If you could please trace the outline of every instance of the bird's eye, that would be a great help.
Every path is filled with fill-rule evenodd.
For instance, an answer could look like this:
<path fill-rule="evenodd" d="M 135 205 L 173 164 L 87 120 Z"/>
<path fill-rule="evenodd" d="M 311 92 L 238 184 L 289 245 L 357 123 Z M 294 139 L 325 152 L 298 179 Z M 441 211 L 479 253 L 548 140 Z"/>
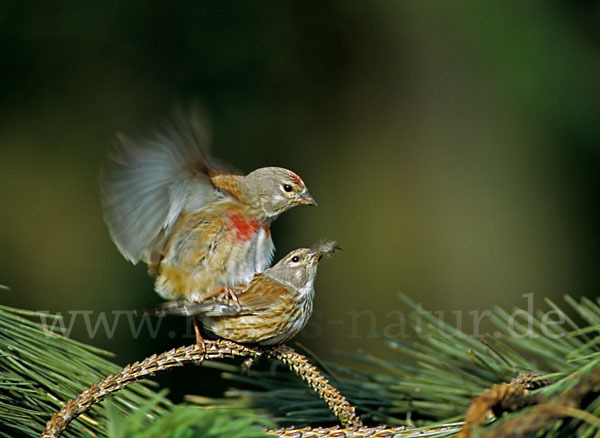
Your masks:
<path fill-rule="evenodd" d="M 289 192 L 291 192 L 293 189 L 291 185 L 289 184 L 284 184 L 283 187 L 284 191 Z"/>
<path fill-rule="evenodd" d="M 298 262 L 300 260 L 298 256 L 294 256 L 291 260 L 293 262 Z"/>

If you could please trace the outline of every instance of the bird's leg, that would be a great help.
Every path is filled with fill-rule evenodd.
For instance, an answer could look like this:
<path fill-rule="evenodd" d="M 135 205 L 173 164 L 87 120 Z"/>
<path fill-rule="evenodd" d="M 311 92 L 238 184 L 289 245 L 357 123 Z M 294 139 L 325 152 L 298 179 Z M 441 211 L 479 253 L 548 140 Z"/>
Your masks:
<path fill-rule="evenodd" d="M 214 297 L 225 291 L 227 288 L 223 286 L 210 292 L 205 296 L 202 299 L 202 301 L 204 301 Z"/>
<path fill-rule="evenodd" d="M 214 290 L 206 295 L 202 300 L 203 301 L 213 298 L 221 293 L 225 293 L 227 299 L 234 302 L 239 312 L 242 307 L 235 292 L 235 288 L 224 286 Z"/>
<path fill-rule="evenodd" d="M 194 326 L 195 334 L 196 338 L 196 342 L 201 348 L 203 354 L 206 353 L 206 345 L 203 337 L 200 331 L 200 330 L 197 319 L 194 315 L 192 318 Z"/>

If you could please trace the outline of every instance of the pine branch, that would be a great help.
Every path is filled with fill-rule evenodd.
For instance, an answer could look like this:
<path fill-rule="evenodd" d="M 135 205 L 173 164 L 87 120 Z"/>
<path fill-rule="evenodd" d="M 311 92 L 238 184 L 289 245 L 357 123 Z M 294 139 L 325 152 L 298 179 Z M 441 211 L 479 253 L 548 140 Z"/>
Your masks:
<path fill-rule="evenodd" d="M 519 376 L 509 383 L 498 384 L 487 390 L 482 394 L 474 398 L 467 411 L 465 418 L 465 423 L 456 438 L 470 438 L 472 434 L 473 429 L 481 424 L 490 411 L 498 418 L 505 411 L 513 411 L 542 402 L 542 398 L 538 395 L 530 395 L 530 391 L 551 384 L 546 380 L 533 380 L 539 375 L 536 373 L 527 373 L 529 374 Z"/>
<path fill-rule="evenodd" d="M 67 401 L 59 412 L 52 415 L 43 433 L 41 438 L 56 438 L 66 429 L 70 422 L 110 395 L 123 389 L 130 384 L 161 371 L 174 367 L 192 363 L 199 364 L 206 360 L 239 357 L 257 357 L 263 354 L 274 359 L 279 359 L 309 384 L 327 403 L 343 424 L 347 426 L 361 426 L 362 424 L 356 415 L 353 408 L 304 357 L 288 347 L 282 346 L 267 349 L 256 347 L 248 347 L 227 340 L 210 341 L 206 340 L 203 347 L 197 344 L 168 351 L 159 355 L 153 355 L 140 362 L 127 366 L 115 375 L 110 375 L 97 384 L 87 389 L 74 399 Z"/>
<path fill-rule="evenodd" d="M 273 430 L 269 430 L 267 434 L 283 438 L 362 438 L 366 437 L 373 438 L 395 438 L 440 437 L 447 437 L 457 432 L 458 428 L 455 424 L 450 424 L 438 427 L 418 428 L 404 426 L 390 427 L 383 426 L 371 427 L 364 427 L 342 428 L 338 426 L 332 427 L 322 427 L 284 428 Z"/>
<path fill-rule="evenodd" d="M 359 411 L 363 420 L 369 420 L 390 425 L 407 424 L 426 425 L 430 420 L 448 422 L 463 418 L 473 399 L 495 385 L 510 381 L 519 374 L 537 372 L 553 384 L 535 391 L 546 397 L 562 394 L 600 364 L 600 305 L 585 298 L 578 302 L 567 296 L 565 300 L 577 316 L 569 315 L 569 311 L 546 299 L 553 318 L 563 320 L 562 324 L 544 325 L 545 312 L 539 310 L 529 316 L 525 311 L 510 313 L 500 308 L 494 308 L 490 319 L 498 329 L 495 333 L 478 338 L 471 337 L 404 297 L 402 298 L 412 311 L 406 325 L 418 332 L 416 340 L 409 342 L 391 337 L 379 336 L 398 357 L 397 361 L 383 360 L 368 353 L 357 355 L 339 355 L 345 360 L 343 365 L 329 362 L 326 367 L 335 373 L 334 384 Z M 267 371 L 250 370 L 249 375 L 241 375 L 236 367 L 221 363 L 212 363 L 211 367 L 223 370 L 223 376 L 235 383 L 254 386 L 256 390 L 229 390 L 227 399 L 199 400 L 203 405 L 238 406 L 261 411 L 280 423 L 307 425 L 331 421 L 332 415 L 317 404 L 314 396 L 296 383 L 289 372 L 280 368 Z M 593 433 L 595 427 L 568 418 L 556 422 Z M 585 409 L 591 415 L 600 417 L 600 399 L 595 398 Z M 376 371 L 364 372 L 353 364 L 366 365 Z"/>
<path fill-rule="evenodd" d="M 107 375 L 118 371 L 120 367 L 106 359 L 110 353 L 65 337 L 43 325 L 27 318 L 38 319 L 40 315 L 34 312 L 0 306 L 0 419 L 0 437 L 12 438 L 16 436 L 27 437 L 39 436 L 49 415 L 61 407 L 61 401 L 78 395 L 82 387 L 87 387 Z M 155 397 L 156 393 L 144 382 L 119 393 L 115 399 L 118 412 L 125 412 L 142 405 L 150 398 Z M 93 409 L 92 418 L 84 416 L 78 419 L 74 425 L 67 433 L 67 437 L 79 437 L 102 434 L 105 414 L 103 410 Z M 162 396 L 148 414 L 158 416 L 173 404 Z M 58 317 L 45 314 L 46 321 L 55 321 Z"/>
<path fill-rule="evenodd" d="M 303 422 L 310 424 L 332 420 L 332 409 L 349 427 L 279 429 L 267 431 L 272 435 L 284 437 L 347 436 L 417 436 L 425 433 L 434 436 L 449 436 L 458 430 L 455 421 L 463 416 L 470 402 L 479 404 L 469 424 L 476 428 L 490 411 L 496 416 L 497 426 L 480 430 L 495 436 L 520 436 L 541 432 L 547 437 L 595 436 L 600 430 L 600 368 L 600 305 L 585 299 L 578 303 L 567 296 L 566 301 L 578 315 L 574 318 L 548 300 L 551 309 L 564 320 L 564 324 L 543 327 L 544 315 L 540 310 L 528 320 L 515 319 L 501 308 L 494 309 L 491 319 L 499 330 L 493 335 L 473 339 L 405 298 L 413 310 L 411 324 L 420 336 L 413 342 L 381 336 L 390 348 L 402 357 L 398 362 L 382 360 L 372 355 L 348 356 L 345 365 L 327 364 L 337 376 L 331 379 L 337 389 L 348 396 L 349 403 L 303 356 L 286 347 L 271 349 L 236 346 L 208 348 L 207 357 L 256 357 L 262 355 L 279 360 L 289 367 L 287 373 L 279 367 L 269 372 L 250 370 L 248 375 L 240 375 L 238 367 L 220 362 L 209 363 L 225 371 L 224 377 L 262 388 L 258 391 L 229 391 L 239 398 L 225 401 L 210 400 L 210 404 L 234 405 L 260 412 L 282 412 L 297 425 Z M 0 307 L 0 437 L 34 436 L 48 413 L 60 406 L 60 401 L 74 397 L 80 389 L 115 371 L 117 366 L 100 357 L 106 353 L 63 337 L 23 317 L 39 316 L 34 313 Z M 72 420 L 79 426 L 67 429 L 66 436 L 104 435 L 106 410 L 97 408 L 94 404 L 116 391 L 116 411 L 132 412 L 154 425 L 174 414 L 190 421 L 209 412 L 222 419 L 213 424 L 234 423 L 223 418 L 254 415 L 247 411 L 173 411 L 163 396 L 139 385 L 123 389 L 135 381 L 164 369 L 204 359 L 195 345 L 167 352 L 128 367 L 90 389 L 65 405 L 55 420 L 64 427 Z M 526 391 L 509 389 L 510 384 L 501 384 L 519 373 L 536 371 L 553 383 L 540 389 L 528 387 Z M 386 422 L 388 426 L 366 428 L 360 426 L 351 403 L 358 405 L 364 418 Z M 296 377 L 301 376 L 329 405 L 330 411 Z M 440 425 L 415 428 L 395 425 L 406 423 L 426 424 L 431 419 L 440 421 Z M 361 362 L 377 369 L 374 374 L 359 371 L 352 363 Z M 153 398 L 159 401 L 144 411 L 145 402 Z M 516 336 L 511 329 L 516 331 L 529 330 L 529 336 Z M 84 415 L 91 405 L 93 410 L 91 418 Z M 214 345 L 228 341 L 214 341 Z"/>
<path fill-rule="evenodd" d="M 362 423 L 355 413 L 355 408 L 349 404 L 347 400 L 320 374 L 314 366 L 309 363 L 303 355 L 299 354 L 287 346 L 283 345 L 266 351 L 267 355 L 275 359 L 279 359 L 293 371 L 309 384 L 313 390 L 317 392 L 327 403 L 332 412 L 339 418 L 342 425 L 356 427 L 362 426 Z"/>
<path fill-rule="evenodd" d="M 570 417 L 588 423 L 597 434 L 600 429 L 600 418 L 585 410 L 589 402 L 588 398 L 595 399 L 600 393 L 600 368 L 596 368 L 593 372 L 583 378 L 569 390 L 564 393 L 550 397 L 544 397 L 538 393 L 535 398 L 533 408 L 519 415 L 501 422 L 498 426 L 493 428 L 483 435 L 487 438 L 498 438 L 505 437 L 524 438 L 546 429 L 556 421 L 566 417 Z M 470 434 L 461 434 L 458 438 L 468 438 Z"/>

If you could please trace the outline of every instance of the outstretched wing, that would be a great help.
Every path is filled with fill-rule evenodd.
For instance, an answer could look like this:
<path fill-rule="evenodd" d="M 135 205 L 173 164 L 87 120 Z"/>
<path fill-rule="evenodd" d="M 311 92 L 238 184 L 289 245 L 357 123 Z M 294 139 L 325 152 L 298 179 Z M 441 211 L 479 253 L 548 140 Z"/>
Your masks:
<path fill-rule="evenodd" d="M 160 132 L 155 134 L 153 138 L 138 141 L 118 134 L 118 144 L 101 174 L 100 183 L 104 216 L 113 240 L 124 257 L 134 263 L 143 260 L 149 263 L 152 254 L 161 251 L 155 247 L 162 245 L 168 236 L 171 227 L 184 209 L 195 210 L 222 196 L 210 181 L 210 176 L 216 173 L 230 173 L 224 168 L 218 166 L 210 156 L 208 150 L 209 138 L 197 115 L 192 112 L 184 117 L 181 113 Z"/>

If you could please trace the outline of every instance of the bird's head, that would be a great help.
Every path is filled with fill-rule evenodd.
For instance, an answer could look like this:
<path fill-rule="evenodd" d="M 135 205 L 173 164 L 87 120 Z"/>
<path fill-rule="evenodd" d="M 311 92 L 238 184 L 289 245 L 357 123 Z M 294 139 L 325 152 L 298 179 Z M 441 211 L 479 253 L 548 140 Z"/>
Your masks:
<path fill-rule="evenodd" d="M 241 178 L 241 186 L 245 196 L 249 204 L 260 211 L 266 220 L 272 221 L 285 211 L 297 205 L 306 205 L 317 206 L 301 178 L 293 172 L 284 168 L 274 167 L 264 167 L 256 170 Z"/>
<path fill-rule="evenodd" d="M 292 287 L 299 292 L 311 290 L 316 276 L 318 264 L 324 256 L 328 255 L 341 248 L 333 241 L 324 241 L 319 243 L 311 248 L 305 248 L 297 249 L 289 253 L 276 264 L 265 272 L 270 278 Z"/>

